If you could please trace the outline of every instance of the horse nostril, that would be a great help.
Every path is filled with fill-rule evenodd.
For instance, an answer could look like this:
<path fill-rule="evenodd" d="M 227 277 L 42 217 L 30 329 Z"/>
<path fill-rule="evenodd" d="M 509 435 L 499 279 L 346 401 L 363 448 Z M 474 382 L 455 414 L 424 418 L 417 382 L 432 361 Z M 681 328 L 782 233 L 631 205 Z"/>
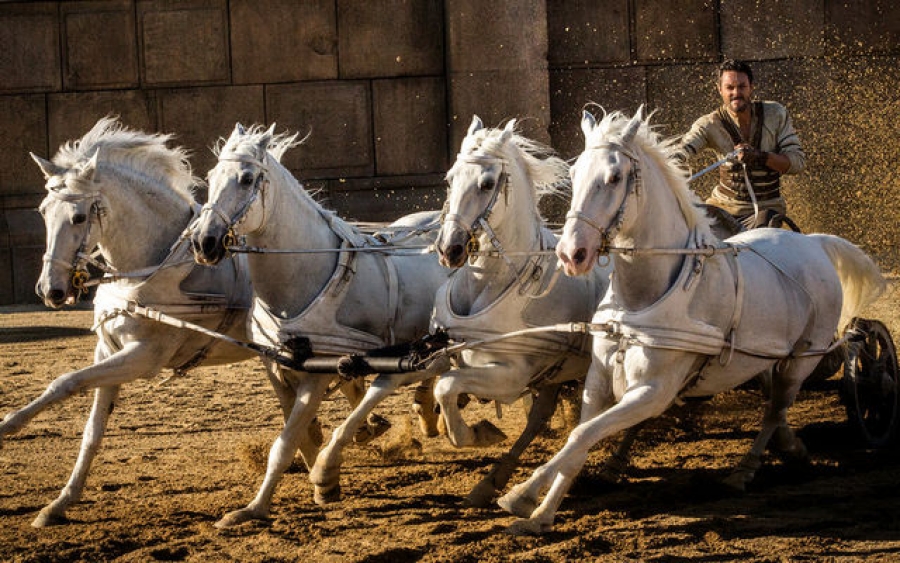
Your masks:
<path fill-rule="evenodd" d="M 51 303 L 60 303 L 64 301 L 66 297 L 65 291 L 58 289 L 53 289 L 48 292 L 47 297 Z"/>
<path fill-rule="evenodd" d="M 587 252 L 585 248 L 579 248 L 573 255 L 573 262 L 577 264 L 581 264 L 585 261 L 587 256 Z"/>
<path fill-rule="evenodd" d="M 461 244 L 455 244 L 450 247 L 446 253 L 448 258 L 455 263 L 462 259 L 464 249 Z"/>
<path fill-rule="evenodd" d="M 204 255 L 208 256 L 212 256 L 216 252 L 218 245 L 218 238 L 211 236 L 205 236 L 201 242 L 200 249 Z"/>

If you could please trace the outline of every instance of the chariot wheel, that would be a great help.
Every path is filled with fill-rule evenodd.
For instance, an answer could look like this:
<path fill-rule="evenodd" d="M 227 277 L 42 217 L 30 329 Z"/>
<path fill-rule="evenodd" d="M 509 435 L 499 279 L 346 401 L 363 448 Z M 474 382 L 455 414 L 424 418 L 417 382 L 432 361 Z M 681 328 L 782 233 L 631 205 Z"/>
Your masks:
<path fill-rule="evenodd" d="M 841 393 L 850 424 L 854 425 L 867 446 L 877 448 L 888 446 L 897 438 L 900 421 L 900 390 L 898 386 L 898 367 L 896 350 L 889 332 L 884 324 L 876 320 L 855 318 L 851 326 L 861 331 L 861 336 L 850 340 L 845 365 Z"/>

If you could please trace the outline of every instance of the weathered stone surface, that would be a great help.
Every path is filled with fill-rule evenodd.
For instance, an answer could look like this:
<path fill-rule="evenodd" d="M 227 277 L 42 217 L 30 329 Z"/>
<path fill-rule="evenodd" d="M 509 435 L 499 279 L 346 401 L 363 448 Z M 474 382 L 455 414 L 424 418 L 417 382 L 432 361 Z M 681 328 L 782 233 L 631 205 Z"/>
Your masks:
<path fill-rule="evenodd" d="M 182 89 L 159 92 L 160 112 L 159 127 L 161 132 L 176 134 L 175 143 L 191 150 L 191 162 L 196 175 L 205 177 L 206 172 L 215 165 L 216 159 L 210 149 L 220 137 L 228 137 L 237 122 L 248 125 L 265 123 L 263 86 L 236 86 Z"/>
<path fill-rule="evenodd" d="M 35 284 L 40 274 L 45 243 L 45 229 L 39 213 L 34 209 L 5 210 L 6 223 L 9 229 L 9 244 L 12 268 L 12 282 L 13 298 L 15 303 L 26 303 L 38 301 L 34 291 Z"/>
<path fill-rule="evenodd" d="M 790 2 L 760 2 L 756 0 L 731 0 L 721 3 L 721 30 L 722 50 L 727 57 L 752 60 L 783 58 L 802 56 L 822 56 L 824 49 L 823 41 L 824 15 L 822 0 L 794 0 Z"/>
<path fill-rule="evenodd" d="M 580 127 L 582 110 L 586 109 L 600 118 L 603 114 L 598 105 L 608 112 L 618 110 L 631 114 L 645 101 L 646 84 L 645 69 L 641 67 L 630 67 L 626 68 L 561 70 L 550 71 L 551 99 L 551 114 L 553 118 L 550 129 L 553 146 L 563 158 L 571 158 L 581 153 L 584 147 L 584 140 Z"/>
<path fill-rule="evenodd" d="M 375 135 L 376 174 L 383 175 L 420 174 L 447 170 L 447 146 L 448 130 L 445 112 L 446 105 L 445 84 L 443 78 L 411 78 L 401 79 L 378 80 L 373 82 L 373 112 Z"/>
<path fill-rule="evenodd" d="M 4 93 L 56 91 L 61 89 L 59 47 L 59 26 L 56 3 L 17 3 L 13 4 L 0 4 L 0 75 L 0 92 Z"/>
<path fill-rule="evenodd" d="M 334 0 L 268 0 L 263 3 L 256 0 L 232 0 L 230 4 L 231 16 L 231 48 L 234 84 L 241 84 L 331 79 L 338 78 L 337 31 Z"/>
<path fill-rule="evenodd" d="M 716 109 L 721 102 L 716 86 L 718 64 L 705 64 L 669 65 L 649 67 L 647 71 L 647 95 L 648 109 L 657 110 L 653 122 L 660 126 L 661 133 L 668 136 L 681 135 L 687 132 L 697 118 Z"/>
<path fill-rule="evenodd" d="M 225 0 L 139 0 L 137 6 L 139 42 L 142 52 L 143 80 L 146 85 L 155 86 L 190 84 L 226 83 L 230 78 L 228 54 L 228 14 Z"/>
<path fill-rule="evenodd" d="M 357 221 L 394 221 L 402 216 L 417 211 L 440 210 L 446 195 L 446 188 L 439 174 L 415 179 L 410 178 L 412 185 L 404 185 L 407 178 L 392 178 L 390 182 L 379 182 L 379 186 L 363 189 L 358 186 L 345 191 L 338 186 L 329 186 L 329 196 L 326 206 L 336 211 L 341 217 Z"/>
<path fill-rule="evenodd" d="M 642 61 L 655 60 L 673 60 L 714 59 L 718 54 L 715 4 L 708 0 L 635 0 L 635 39 L 637 58 Z"/>
<path fill-rule="evenodd" d="M 604 63 L 626 62 L 630 60 L 628 0 L 590 0 L 582 2 L 547 2 L 547 19 L 549 54 L 548 59 L 552 67 L 580 66 Z"/>
<path fill-rule="evenodd" d="M 48 97 L 48 109 L 49 155 L 55 154 L 61 144 L 69 140 L 80 138 L 92 128 L 100 118 L 110 115 L 119 117 L 123 124 L 129 127 L 149 132 L 157 131 L 156 101 L 153 92 L 133 90 L 123 91 L 93 92 L 62 94 L 53 94 Z"/>
<path fill-rule="evenodd" d="M 374 155 L 371 119 L 371 105 L 369 83 L 362 81 L 324 81 L 270 86 L 266 90 L 266 117 L 268 123 L 277 123 L 279 131 L 286 130 L 297 131 L 303 136 L 310 132 L 308 140 L 300 147 L 286 153 L 282 161 L 299 178 L 314 178 L 370 176 L 374 173 Z"/>
<path fill-rule="evenodd" d="M 444 35 L 444 15 L 443 2 L 439 0 L 392 0 L 376 2 L 360 2 L 356 0 L 338 0 L 338 34 L 341 78 L 359 78 L 428 75 L 442 75 L 444 71 L 443 39 Z"/>
<path fill-rule="evenodd" d="M 0 167 L 0 210 L 5 206 L 5 196 L 17 194 L 27 194 L 42 193 L 44 184 L 43 177 L 39 169 L 29 156 L 29 151 L 46 158 L 48 154 L 47 121 L 45 113 L 45 95 L 9 96 L 0 97 L 0 102 L 4 108 L 0 115 L 0 152 L 4 159 L 4 165 Z"/>
<path fill-rule="evenodd" d="M 826 35 L 829 55 L 875 54 L 900 54 L 900 4 L 894 0 L 877 0 L 849 2 L 845 1 L 830 0 L 825 2 L 826 18 L 828 27 Z"/>
<path fill-rule="evenodd" d="M 477 0 L 453 0 L 447 4 L 446 12 L 448 31 L 448 58 L 450 72 L 481 71 L 546 68 L 547 48 L 546 2 L 541 0 L 500 0 L 492 2 Z"/>
<path fill-rule="evenodd" d="M 133 3 L 127 0 L 114 0 L 99 2 L 65 2 L 60 4 L 63 41 L 63 59 L 64 81 L 66 90 L 91 89 L 128 88 L 139 87 L 140 81 L 137 59 L 137 44 Z"/>
<path fill-rule="evenodd" d="M 451 151 L 457 151 L 474 115 L 478 115 L 488 127 L 500 126 L 512 117 L 520 120 L 520 129 L 525 136 L 547 144 L 550 140 L 548 129 L 550 120 L 549 79 L 547 70 L 497 70 L 499 71 L 455 73 L 451 76 L 450 95 L 452 112 L 450 116 L 451 128 Z"/>

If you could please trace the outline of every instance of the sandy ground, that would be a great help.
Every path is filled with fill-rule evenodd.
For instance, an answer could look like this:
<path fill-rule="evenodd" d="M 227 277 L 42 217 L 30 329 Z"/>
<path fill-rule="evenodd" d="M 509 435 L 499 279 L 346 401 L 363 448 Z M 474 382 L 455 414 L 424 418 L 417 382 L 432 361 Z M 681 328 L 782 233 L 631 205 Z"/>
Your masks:
<path fill-rule="evenodd" d="M 484 449 L 455 450 L 444 437 L 424 438 L 413 425 L 410 389 L 396 394 L 379 410 L 393 422 L 392 430 L 369 445 L 347 449 L 342 479 L 343 501 L 323 509 L 314 504 L 305 472 L 289 472 L 275 495 L 272 519 L 219 532 L 212 524 L 226 512 L 248 503 L 262 479 L 255 452 L 266 449 L 279 430 L 282 415 L 259 362 L 250 361 L 226 367 L 197 369 L 185 378 L 139 381 L 124 387 L 81 503 L 69 510 L 69 524 L 36 530 L 29 525 L 39 510 L 57 496 L 74 463 L 92 395 L 82 394 L 46 410 L 21 432 L 6 439 L 0 452 L 0 561 L 237 561 L 248 562 L 319 561 L 399 562 L 408 561 L 900 561 L 900 458 L 897 448 L 880 451 L 863 448 L 840 403 L 837 376 L 802 392 L 790 416 L 811 453 L 813 462 L 798 469 L 769 458 L 746 494 L 725 493 L 717 483 L 747 449 L 757 428 L 761 398 L 755 389 L 738 390 L 664 416 L 644 433 L 625 483 L 610 486 L 598 478 L 598 468 L 607 455 L 602 447 L 592 454 L 581 477 L 563 505 L 554 531 L 541 537 L 514 537 L 503 532 L 515 519 L 498 508 L 466 508 L 464 496 L 510 444 Z M 90 363 L 94 341 L 89 310 L 53 312 L 36 307 L 0 308 L 0 415 L 24 405 L 58 375 Z M 518 482 L 559 449 L 566 436 L 566 420 L 558 415 L 550 430 L 533 445 L 513 481 Z M 494 405 L 474 405 L 467 416 L 491 418 L 512 437 L 523 423 L 523 405 L 506 406 L 498 422 Z M 899 333 L 896 283 L 869 316 L 885 321 L 894 336 Z M 325 404 L 321 414 L 327 432 L 347 413 L 346 401 L 339 397 Z"/>

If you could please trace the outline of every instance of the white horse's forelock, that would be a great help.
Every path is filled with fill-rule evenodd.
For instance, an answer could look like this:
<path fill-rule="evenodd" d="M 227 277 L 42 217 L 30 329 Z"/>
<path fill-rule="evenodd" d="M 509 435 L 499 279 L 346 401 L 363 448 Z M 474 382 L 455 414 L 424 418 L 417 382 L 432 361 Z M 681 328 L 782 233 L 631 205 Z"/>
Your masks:
<path fill-rule="evenodd" d="M 122 124 L 117 117 L 108 116 L 100 119 L 81 139 L 69 141 L 62 145 L 52 160 L 57 165 L 70 169 L 82 167 L 99 151 L 100 163 L 114 167 L 118 165 L 132 169 L 173 187 L 189 200 L 193 200 L 192 188 L 202 182 L 193 175 L 188 158 L 188 151 L 181 147 L 170 147 L 166 144 L 174 138 L 171 134 L 151 134 L 131 129 Z"/>
<path fill-rule="evenodd" d="M 231 153 L 240 155 L 246 153 L 250 150 L 255 150 L 269 131 L 264 125 L 254 124 L 245 130 L 243 135 L 236 139 L 230 138 L 220 138 L 212 150 L 217 157 Z M 309 136 L 298 139 L 300 133 L 283 132 L 272 136 L 267 145 L 267 152 L 276 160 L 280 162 L 285 152 L 304 143 Z"/>
<path fill-rule="evenodd" d="M 523 136 L 514 128 L 508 142 L 519 149 L 519 155 L 524 163 L 535 190 L 536 205 L 545 195 L 562 195 L 570 191 L 569 164 L 558 156 L 551 147 Z M 504 128 L 484 128 L 465 138 L 461 146 L 461 154 L 481 154 L 497 158 L 506 158 L 505 148 L 507 143 L 503 141 Z"/>
<path fill-rule="evenodd" d="M 670 187 L 690 228 L 697 227 L 710 237 L 714 237 L 711 227 L 713 220 L 707 216 L 701 207 L 702 201 L 688 186 L 688 171 L 677 157 L 679 150 L 679 137 L 665 139 L 650 124 L 653 111 L 642 120 L 635 136 L 628 144 L 633 148 L 638 148 L 648 157 L 653 159 L 666 180 L 666 184 Z M 622 135 L 631 120 L 620 111 L 604 112 L 603 117 L 594 128 L 586 140 L 586 146 L 596 146 L 605 142 L 623 142 Z"/>

